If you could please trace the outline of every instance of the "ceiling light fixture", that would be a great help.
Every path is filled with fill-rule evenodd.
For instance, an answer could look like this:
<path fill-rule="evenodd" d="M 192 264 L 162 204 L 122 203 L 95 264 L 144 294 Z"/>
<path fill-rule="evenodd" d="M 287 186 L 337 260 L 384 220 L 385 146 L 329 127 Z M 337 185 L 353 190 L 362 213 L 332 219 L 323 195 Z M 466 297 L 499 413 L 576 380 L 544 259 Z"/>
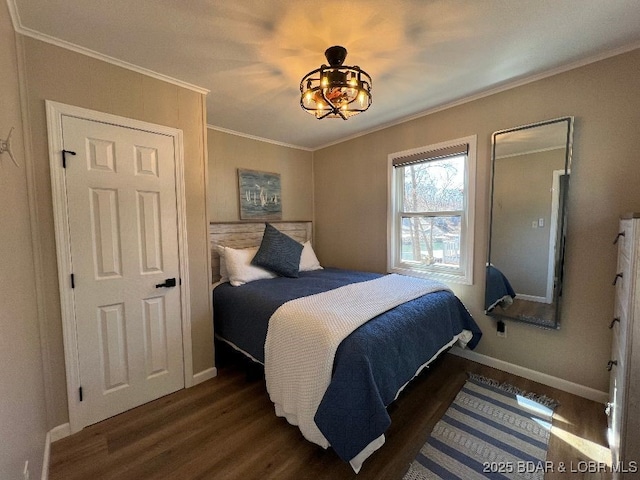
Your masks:
<path fill-rule="evenodd" d="M 343 66 L 348 51 L 343 46 L 332 46 L 325 51 L 325 55 L 329 64 L 312 71 L 305 75 L 300 83 L 301 98 L 300 103 L 302 108 L 319 119 L 327 118 L 341 118 L 345 120 L 367 110 L 372 102 L 371 92 L 372 78 L 357 66 Z"/>

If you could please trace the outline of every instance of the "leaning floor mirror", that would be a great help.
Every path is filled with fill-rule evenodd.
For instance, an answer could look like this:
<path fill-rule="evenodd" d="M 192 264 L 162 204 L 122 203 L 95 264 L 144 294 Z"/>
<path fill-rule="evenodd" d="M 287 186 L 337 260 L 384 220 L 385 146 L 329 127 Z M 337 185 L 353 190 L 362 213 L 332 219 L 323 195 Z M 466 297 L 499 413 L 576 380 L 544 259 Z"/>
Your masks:
<path fill-rule="evenodd" d="M 573 129 L 573 117 L 566 117 L 494 132 L 492 138 L 492 160 L 490 230 L 486 276 L 485 311 L 488 315 L 523 322 L 550 329 L 559 329 L 560 323 L 567 212 Z"/>

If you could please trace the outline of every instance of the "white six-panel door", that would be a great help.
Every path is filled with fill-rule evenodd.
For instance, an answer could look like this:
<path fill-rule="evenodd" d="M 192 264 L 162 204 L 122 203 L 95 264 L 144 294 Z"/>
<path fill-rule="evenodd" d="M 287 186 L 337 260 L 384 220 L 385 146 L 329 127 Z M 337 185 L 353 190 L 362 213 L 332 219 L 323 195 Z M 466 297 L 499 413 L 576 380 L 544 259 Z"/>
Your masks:
<path fill-rule="evenodd" d="M 82 397 L 76 403 L 80 427 L 94 423 L 184 387 L 183 343 L 174 145 L 174 137 L 132 128 L 63 115 L 61 119 L 63 149 L 66 153 L 65 177 L 70 267 L 73 276 L 72 305 L 77 342 L 77 375 Z"/>

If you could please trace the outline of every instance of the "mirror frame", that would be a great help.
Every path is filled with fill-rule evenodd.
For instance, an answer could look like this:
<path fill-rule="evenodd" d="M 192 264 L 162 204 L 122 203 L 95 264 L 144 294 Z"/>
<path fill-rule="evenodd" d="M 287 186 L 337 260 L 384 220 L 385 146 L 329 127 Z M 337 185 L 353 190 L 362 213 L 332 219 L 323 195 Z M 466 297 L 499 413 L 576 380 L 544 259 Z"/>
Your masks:
<path fill-rule="evenodd" d="M 572 157 L 574 122 L 574 116 L 567 116 L 502 130 L 494 132 L 492 136 L 491 165 L 489 221 L 488 238 L 488 247 L 486 267 L 491 264 L 492 243 L 494 214 L 494 187 L 496 152 L 496 144 L 498 136 L 510 133 L 558 123 L 566 123 L 565 162 L 564 170 L 569 176 L 566 188 L 562 189 L 561 208 L 558 220 L 559 241 L 556 247 L 559 252 L 557 262 L 553 264 L 557 272 L 557 282 L 553 287 L 554 319 L 553 323 L 537 322 L 531 317 L 516 317 L 497 312 L 493 308 L 490 312 L 485 298 L 484 310 L 485 314 L 494 318 L 511 320 L 547 329 L 559 329 L 563 285 L 567 219 L 567 204 L 570 181 L 570 174 Z M 485 269 L 485 294 L 488 284 L 487 267 Z"/>

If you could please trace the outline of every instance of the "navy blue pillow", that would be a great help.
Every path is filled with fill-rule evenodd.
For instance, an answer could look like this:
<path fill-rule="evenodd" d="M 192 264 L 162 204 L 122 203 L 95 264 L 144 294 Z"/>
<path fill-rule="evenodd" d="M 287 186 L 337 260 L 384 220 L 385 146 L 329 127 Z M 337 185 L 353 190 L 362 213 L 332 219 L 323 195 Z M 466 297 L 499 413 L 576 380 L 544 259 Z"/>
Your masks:
<path fill-rule="evenodd" d="M 262 242 L 256 254 L 251 262 L 254 265 L 264 268 L 282 276 L 296 278 L 299 276 L 299 270 L 301 254 L 303 249 L 303 245 L 281 232 L 271 225 L 266 222 Z"/>

